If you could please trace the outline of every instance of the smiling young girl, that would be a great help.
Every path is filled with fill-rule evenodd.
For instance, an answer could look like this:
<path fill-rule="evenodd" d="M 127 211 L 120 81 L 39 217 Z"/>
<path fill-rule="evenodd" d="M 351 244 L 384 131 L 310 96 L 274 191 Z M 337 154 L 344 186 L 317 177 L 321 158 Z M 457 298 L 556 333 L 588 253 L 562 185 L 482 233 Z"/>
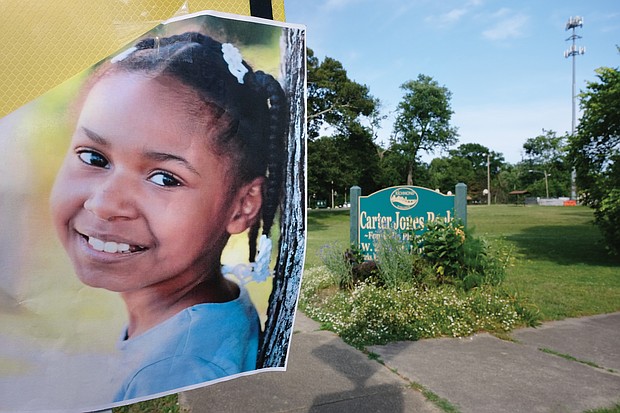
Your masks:
<path fill-rule="evenodd" d="M 270 75 L 251 69 L 234 46 L 194 32 L 163 38 L 145 39 L 98 70 L 86 85 L 72 142 L 52 190 L 51 207 L 55 228 L 80 280 L 90 286 L 119 292 L 127 307 L 128 323 L 118 345 L 122 355 L 123 377 L 116 400 L 125 400 L 166 391 L 255 369 L 260 328 L 258 317 L 246 290 L 222 275 L 220 256 L 230 236 L 249 230 L 251 260 L 255 260 L 258 231 L 268 237 L 280 199 L 287 115 L 286 99 L 278 82 Z"/>

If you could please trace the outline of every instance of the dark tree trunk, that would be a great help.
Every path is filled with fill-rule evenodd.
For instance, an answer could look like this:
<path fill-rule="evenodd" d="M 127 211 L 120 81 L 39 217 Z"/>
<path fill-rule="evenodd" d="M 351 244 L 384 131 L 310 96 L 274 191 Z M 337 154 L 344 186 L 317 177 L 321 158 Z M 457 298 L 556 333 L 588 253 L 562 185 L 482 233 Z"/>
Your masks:
<path fill-rule="evenodd" d="M 287 154 L 287 168 L 285 172 L 284 194 L 281 207 L 279 252 L 274 274 L 272 291 L 269 300 L 265 330 L 259 351 L 258 368 L 277 367 L 284 367 L 286 362 L 303 268 L 305 249 L 305 159 L 306 155 L 305 104 L 305 33 L 300 29 L 285 29 L 284 33 L 286 46 L 285 60 L 283 64 L 285 77 L 284 88 L 294 110 L 290 115 Z"/>
<path fill-rule="evenodd" d="M 412 162 L 411 161 L 408 165 L 408 169 L 407 180 L 406 184 L 409 186 L 413 185 L 413 170 L 414 166 Z"/>

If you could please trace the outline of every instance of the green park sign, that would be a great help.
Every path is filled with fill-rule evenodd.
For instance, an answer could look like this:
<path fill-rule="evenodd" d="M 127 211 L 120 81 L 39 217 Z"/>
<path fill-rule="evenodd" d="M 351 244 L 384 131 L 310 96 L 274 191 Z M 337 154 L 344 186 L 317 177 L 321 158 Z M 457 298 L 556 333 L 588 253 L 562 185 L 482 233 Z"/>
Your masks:
<path fill-rule="evenodd" d="M 457 217 L 466 223 L 466 215 L 465 202 L 466 187 L 463 183 L 456 186 L 457 195 L 446 195 L 430 189 L 414 186 L 398 186 L 386 188 L 367 196 L 360 196 L 359 187 L 352 187 L 351 192 L 351 242 L 356 244 L 366 260 L 375 260 L 375 242 L 386 232 L 397 232 L 405 239 L 409 239 L 412 233 L 418 235 L 424 232 L 427 224 L 439 218 L 451 220 Z M 463 202 L 457 202 L 457 198 L 463 198 Z M 455 214 L 455 204 L 458 209 Z"/>

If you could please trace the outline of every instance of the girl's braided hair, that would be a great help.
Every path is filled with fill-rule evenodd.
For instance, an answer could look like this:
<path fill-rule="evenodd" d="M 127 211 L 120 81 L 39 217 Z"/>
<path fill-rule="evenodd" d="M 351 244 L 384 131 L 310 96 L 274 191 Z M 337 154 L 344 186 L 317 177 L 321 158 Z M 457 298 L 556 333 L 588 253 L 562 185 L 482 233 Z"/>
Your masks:
<path fill-rule="evenodd" d="M 189 32 L 165 38 L 149 38 L 140 41 L 132 52 L 112 65 L 113 71 L 136 72 L 155 77 L 166 77 L 178 80 L 199 95 L 202 105 L 209 109 L 209 120 L 218 124 L 209 126 L 211 131 L 218 131 L 211 137 L 215 153 L 229 158 L 234 170 L 234 180 L 236 184 L 246 183 L 259 176 L 266 176 L 266 182 L 263 188 L 263 201 L 261 210 L 262 233 L 269 236 L 281 198 L 285 152 L 285 137 L 288 121 L 288 111 L 285 94 L 278 81 L 268 74 L 261 71 L 255 71 L 244 61 L 240 63 L 248 70 L 242 78 L 238 78 L 225 60 L 222 44 L 210 37 L 196 32 Z M 256 253 L 256 242 L 261 224 L 258 220 L 249 231 L 250 261 L 254 261 Z"/>

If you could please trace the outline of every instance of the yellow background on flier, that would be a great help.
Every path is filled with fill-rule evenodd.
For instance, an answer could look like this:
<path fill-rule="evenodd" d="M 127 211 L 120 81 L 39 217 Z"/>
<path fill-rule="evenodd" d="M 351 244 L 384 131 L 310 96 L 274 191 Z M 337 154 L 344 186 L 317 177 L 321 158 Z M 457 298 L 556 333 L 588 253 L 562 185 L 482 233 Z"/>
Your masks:
<path fill-rule="evenodd" d="M 250 16 L 249 0 L 26 0 L 0 0 L 0 117 L 9 113 L 115 52 L 134 39 L 171 17 L 206 10 L 213 10 Z M 284 0 L 271 0 L 274 20 L 284 21 Z"/>

